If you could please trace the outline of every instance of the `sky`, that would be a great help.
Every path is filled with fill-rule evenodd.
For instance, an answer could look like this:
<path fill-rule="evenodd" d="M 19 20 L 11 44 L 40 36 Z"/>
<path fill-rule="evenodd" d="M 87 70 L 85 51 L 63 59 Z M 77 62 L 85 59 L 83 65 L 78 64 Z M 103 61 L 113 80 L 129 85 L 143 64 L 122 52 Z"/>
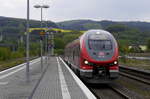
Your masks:
<path fill-rule="evenodd" d="M 37 4 L 41 4 L 41 5 L 45 4 L 50 6 L 50 8 L 48 9 L 44 9 L 43 14 L 43 19 L 46 20 L 50 20 L 56 22 L 68 20 L 85 19 L 99 20 L 97 21 L 104 20 L 123 21 L 146 21 L 150 22 L 150 0 L 30 0 L 30 19 L 40 20 L 40 9 L 35 9 L 33 6 Z M 26 18 L 26 8 L 27 0 L 0 0 L 0 16 L 12 17 L 19 18 Z"/>

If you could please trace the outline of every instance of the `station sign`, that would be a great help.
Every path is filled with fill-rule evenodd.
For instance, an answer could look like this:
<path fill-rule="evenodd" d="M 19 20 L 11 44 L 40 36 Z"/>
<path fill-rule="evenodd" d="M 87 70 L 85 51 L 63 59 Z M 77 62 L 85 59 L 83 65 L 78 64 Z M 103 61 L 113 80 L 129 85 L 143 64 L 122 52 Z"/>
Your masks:
<path fill-rule="evenodd" d="M 39 34 L 42 36 L 46 34 L 46 32 L 42 30 L 42 32 L 41 30 Z"/>

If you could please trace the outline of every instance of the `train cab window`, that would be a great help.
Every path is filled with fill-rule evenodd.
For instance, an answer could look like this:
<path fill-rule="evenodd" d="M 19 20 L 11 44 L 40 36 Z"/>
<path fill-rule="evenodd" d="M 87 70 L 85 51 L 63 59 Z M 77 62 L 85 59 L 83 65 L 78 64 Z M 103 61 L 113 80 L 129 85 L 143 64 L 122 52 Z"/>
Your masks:
<path fill-rule="evenodd" d="M 111 41 L 105 41 L 105 49 L 109 49 L 108 50 L 112 49 L 112 46 Z"/>
<path fill-rule="evenodd" d="M 95 40 L 91 39 L 93 40 L 89 39 L 88 41 L 89 49 L 98 50 L 111 50 L 112 48 L 112 42 L 109 40 Z"/>

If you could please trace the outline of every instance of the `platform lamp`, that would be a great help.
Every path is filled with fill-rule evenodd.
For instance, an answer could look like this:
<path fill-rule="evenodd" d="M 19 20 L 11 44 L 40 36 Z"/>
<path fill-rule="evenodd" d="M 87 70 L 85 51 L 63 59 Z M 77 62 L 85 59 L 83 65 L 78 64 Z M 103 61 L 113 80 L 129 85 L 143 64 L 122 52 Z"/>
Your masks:
<path fill-rule="evenodd" d="M 41 28 L 43 28 L 43 8 L 45 8 L 45 9 L 50 7 L 47 5 L 36 5 L 33 7 L 38 8 L 42 9 L 41 10 Z M 40 41 L 41 49 L 41 70 L 43 70 L 43 45 L 42 36 Z"/>
<path fill-rule="evenodd" d="M 49 8 L 49 6 L 47 5 L 36 5 L 33 7 L 37 8 L 41 8 L 41 29 L 43 26 L 42 27 L 43 20 L 43 8 Z"/>

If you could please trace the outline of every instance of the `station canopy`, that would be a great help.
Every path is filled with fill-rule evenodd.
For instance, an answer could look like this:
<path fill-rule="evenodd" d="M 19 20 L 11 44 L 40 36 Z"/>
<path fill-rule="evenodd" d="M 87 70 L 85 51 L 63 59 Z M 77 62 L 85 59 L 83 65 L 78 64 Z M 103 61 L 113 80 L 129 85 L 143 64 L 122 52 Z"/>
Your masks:
<path fill-rule="evenodd" d="M 54 32 L 54 33 L 58 31 L 56 31 L 52 28 L 30 28 L 29 31 L 31 34 L 35 34 L 44 35 L 47 33 L 45 32 Z"/>

